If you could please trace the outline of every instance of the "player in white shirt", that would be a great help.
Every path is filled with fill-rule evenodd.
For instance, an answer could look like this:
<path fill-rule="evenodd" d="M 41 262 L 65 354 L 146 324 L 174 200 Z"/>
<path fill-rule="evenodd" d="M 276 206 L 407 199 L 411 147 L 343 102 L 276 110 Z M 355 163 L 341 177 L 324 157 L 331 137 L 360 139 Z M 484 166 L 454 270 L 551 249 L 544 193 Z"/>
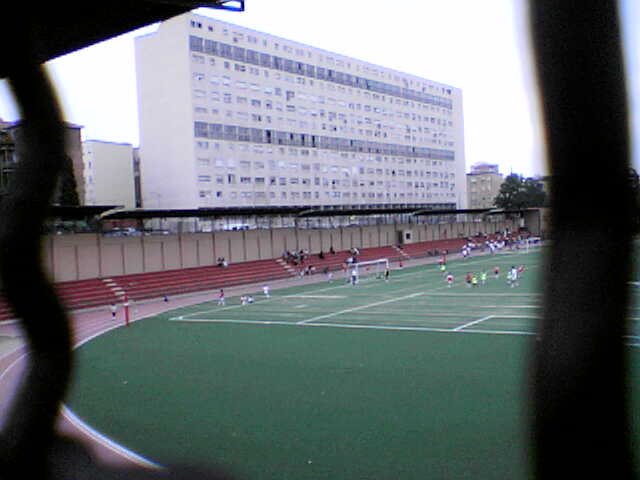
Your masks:
<path fill-rule="evenodd" d="M 518 271 L 516 267 L 512 266 L 509 273 L 508 278 L 510 285 L 511 288 L 519 286 L 518 277 Z"/>
<path fill-rule="evenodd" d="M 353 268 L 351 272 L 351 284 L 355 286 L 358 282 L 358 272 L 356 268 Z"/>

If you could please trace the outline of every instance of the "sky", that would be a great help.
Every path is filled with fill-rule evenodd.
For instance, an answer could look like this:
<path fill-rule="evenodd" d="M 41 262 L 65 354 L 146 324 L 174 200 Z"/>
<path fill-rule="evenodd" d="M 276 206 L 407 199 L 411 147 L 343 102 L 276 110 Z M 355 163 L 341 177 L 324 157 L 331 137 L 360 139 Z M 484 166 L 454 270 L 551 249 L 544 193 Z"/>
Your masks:
<path fill-rule="evenodd" d="M 453 86 L 462 89 L 463 100 L 466 171 L 472 164 L 481 162 L 498 164 L 502 174 L 516 173 L 526 176 L 542 175 L 547 172 L 529 44 L 524 0 L 407 0 L 400 2 L 385 0 L 326 0 L 313 2 L 296 0 L 245 0 L 245 12 L 227 12 L 209 9 L 197 9 L 201 14 Z M 58 93 L 66 121 L 83 126 L 83 138 L 139 144 L 134 54 L 134 37 L 154 31 L 156 26 L 149 26 L 48 62 L 47 67 Z M 630 81 L 628 86 L 632 112 L 632 135 L 640 139 L 640 76 L 636 72 L 640 72 L 640 35 L 633 26 L 640 20 L 640 1 L 624 0 L 621 5 L 625 45 L 631 46 L 626 59 Z M 6 82 L 0 82 L 0 118 L 13 121 L 19 118 Z M 634 165 L 640 165 L 640 153 L 634 145 Z"/>

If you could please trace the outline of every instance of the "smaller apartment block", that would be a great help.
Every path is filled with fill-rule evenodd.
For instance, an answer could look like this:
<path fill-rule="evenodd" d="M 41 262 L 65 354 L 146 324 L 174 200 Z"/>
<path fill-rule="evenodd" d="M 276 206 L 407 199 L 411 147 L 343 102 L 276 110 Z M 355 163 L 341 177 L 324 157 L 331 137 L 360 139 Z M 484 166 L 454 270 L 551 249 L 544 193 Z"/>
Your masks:
<path fill-rule="evenodd" d="M 130 208 L 135 208 L 135 196 L 133 162 L 133 149 L 131 144 L 110 142 L 95 140 L 87 140 L 82 143 L 85 181 L 85 205 L 115 205 Z"/>

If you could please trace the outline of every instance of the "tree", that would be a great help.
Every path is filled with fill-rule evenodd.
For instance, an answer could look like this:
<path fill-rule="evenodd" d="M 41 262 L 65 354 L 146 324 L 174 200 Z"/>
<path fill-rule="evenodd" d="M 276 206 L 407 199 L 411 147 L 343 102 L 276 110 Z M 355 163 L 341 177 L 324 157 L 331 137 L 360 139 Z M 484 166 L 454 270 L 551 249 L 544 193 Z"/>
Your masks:
<path fill-rule="evenodd" d="M 497 208 L 512 210 L 513 209 L 521 209 L 533 207 L 540 207 L 544 205 L 546 198 L 546 194 L 542 188 L 541 184 L 532 178 L 524 178 L 517 174 L 509 174 L 501 185 L 499 195 L 494 199 L 494 203 Z"/>
<path fill-rule="evenodd" d="M 54 204 L 69 206 L 76 206 L 80 205 L 79 196 L 77 190 L 77 184 L 73 169 L 71 157 L 65 156 L 63 167 L 61 171 L 53 201 Z"/>

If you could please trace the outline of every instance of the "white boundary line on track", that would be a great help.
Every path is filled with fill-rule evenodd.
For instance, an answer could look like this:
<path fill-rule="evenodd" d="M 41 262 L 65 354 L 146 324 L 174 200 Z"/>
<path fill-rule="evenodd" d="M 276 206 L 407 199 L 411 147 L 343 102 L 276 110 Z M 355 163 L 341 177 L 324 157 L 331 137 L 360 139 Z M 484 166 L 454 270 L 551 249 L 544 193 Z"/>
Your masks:
<path fill-rule="evenodd" d="M 140 466 L 148 468 L 158 469 L 162 469 L 162 466 L 128 449 L 108 438 L 92 428 L 65 405 L 63 405 L 61 412 L 64 417 L 77 428 L 94 441 L 115 453 Z"/>
<path fill-rule="evenodd" d="M 63 402 L 61 410 L 61 415 L 77 429 L 97 443 L 137 465 L 148 468 L 161 469 L 164 467 L 132 451 L 110 439 L 89 426 L 86 422 L 81 419 Z M 116 324 L 106 327 L 74 344 L 73 348 L 76 349 L 96 338 L 112 330 L 124 327 L 120 322 Z M 142 317 L 132 320 L 131 323 L 139 321 L 157 315 L 151 315 L 148 317 Z"/>
<path fill-rule="evenodd" d="M 20 362 L 26 357 L 28 356 L 29 352 L 27 351 L 18 356 L 18 357 L 5 368 L 5 370 L 0 373 L 0 381 L 2 381 L 7 374 Z"/>

